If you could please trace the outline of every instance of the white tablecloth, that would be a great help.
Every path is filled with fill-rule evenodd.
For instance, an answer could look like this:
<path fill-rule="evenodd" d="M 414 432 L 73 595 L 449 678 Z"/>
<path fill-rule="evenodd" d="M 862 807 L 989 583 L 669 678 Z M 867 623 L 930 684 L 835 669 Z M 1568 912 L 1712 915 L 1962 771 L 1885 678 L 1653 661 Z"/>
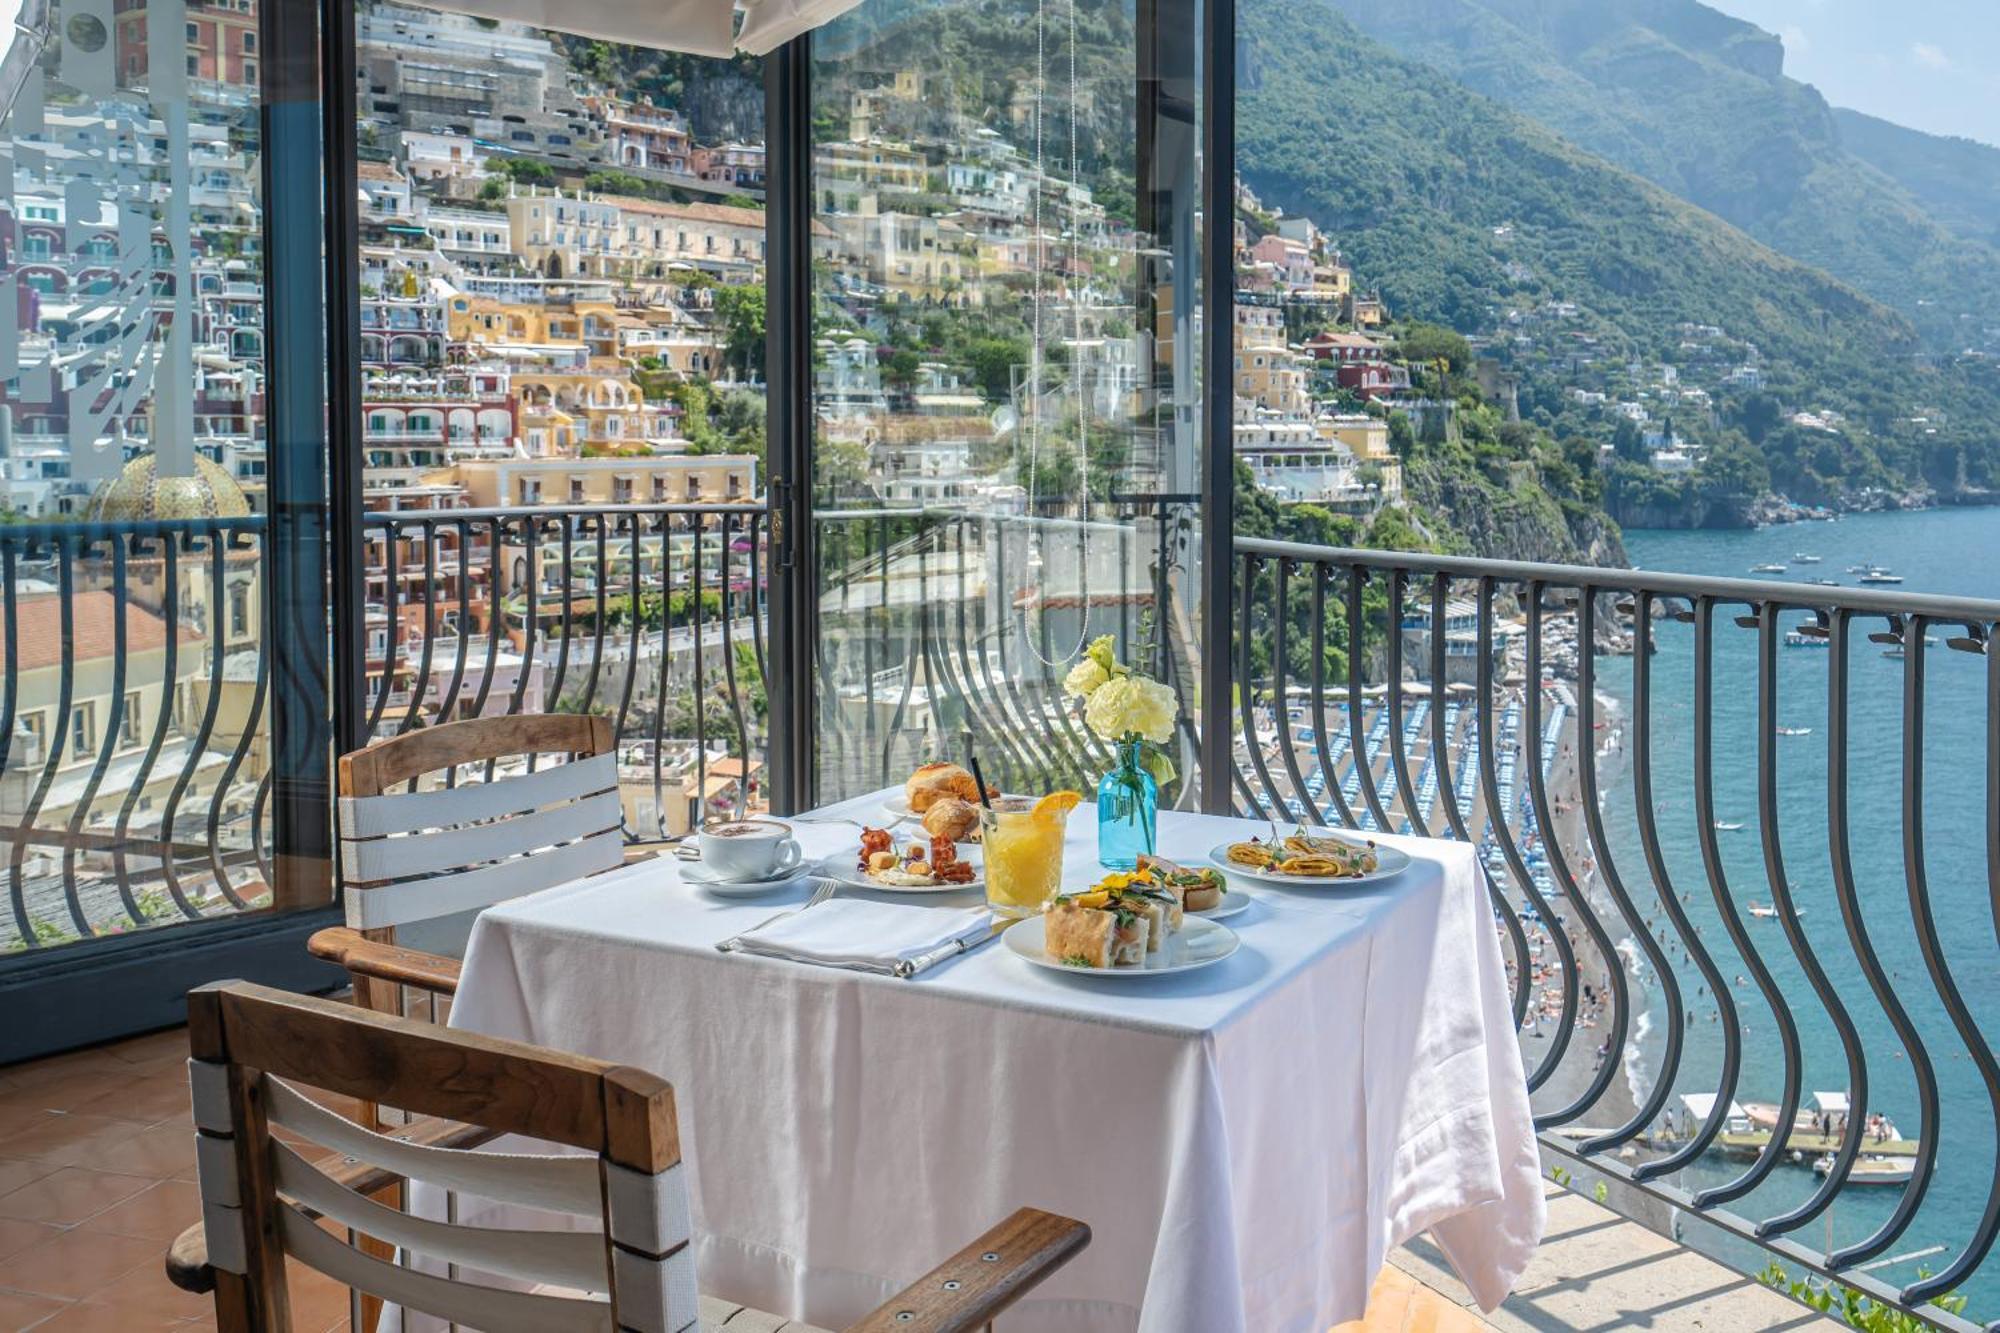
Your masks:
<path fill-rule="evenodd" d="M 1009 1330 L 1314 1333 L 1359 1314 L 1387 1250 L 1428 1229 L 1483 1306 L 1498 1304 L 1529 1258 L 1544 1225 L 1538 1160 L 1492 915 L 1464 843 L 1388 838 L 1416 855 L 1413 869 L 1386 885 L 1334 893 L 1260 889 L 1250 910 L 1231 919 L 1243 948 L 1219 965 L 1174 977 L 1089 980 L 1037 969 L 996 943 L 910 981 L 717 952 L 713 944 L 779 911 L 785 900 L 724 901 L 682 881 L 668 857 L 485 911 L 471 936 L 452 1024 L 644 1067 L 675 1084 L 705 1291 L 831 1327 L 856 1318 L 1020 1204 L 1083 1218 L 1095 1232 L 1090 1247 L 1002 1321 Z M 1268 827 L 1171 812 L 1160 817 L 1162 853 L 1197 863 L 1215 843 Z M 1086 807 L 1070 821 L 1065 882 L 1095 878 L 1095 825 Z M 850 825 L 799 826 L 809 856 L 854 845 Z M 874 815 L 872 798 L 827 812 Z"/>

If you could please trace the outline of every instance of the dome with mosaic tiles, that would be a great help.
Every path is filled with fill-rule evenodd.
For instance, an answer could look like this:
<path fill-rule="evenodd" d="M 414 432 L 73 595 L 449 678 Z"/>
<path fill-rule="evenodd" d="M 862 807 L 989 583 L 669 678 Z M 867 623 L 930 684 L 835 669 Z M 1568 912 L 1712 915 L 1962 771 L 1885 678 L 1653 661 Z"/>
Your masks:
<path fill-rule="evenodd" d="M 128 462 L 116 478 L 103 485 L 90 502 L 88 518 L 99 521 L 238 517 L 251 514 L 251 507 L 241 487 L 223 468 L 203 455 L 194 456 L 194 475 L 159 476 L 156 455 L 147 451 Z"/>

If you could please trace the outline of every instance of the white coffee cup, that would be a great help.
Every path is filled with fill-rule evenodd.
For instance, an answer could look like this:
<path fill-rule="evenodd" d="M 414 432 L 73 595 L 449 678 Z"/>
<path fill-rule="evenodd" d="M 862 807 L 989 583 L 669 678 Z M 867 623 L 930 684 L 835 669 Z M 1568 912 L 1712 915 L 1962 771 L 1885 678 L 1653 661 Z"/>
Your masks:
<path fill-rule="evenodd" d="M 735 819 L 714 819 L 703 825 L 696 839 L 702 863 L 718 880 L 753 880 L 771 878 L 798 867 L 803 855 L 789 825 L 771 819 L 750 817 Z"/>

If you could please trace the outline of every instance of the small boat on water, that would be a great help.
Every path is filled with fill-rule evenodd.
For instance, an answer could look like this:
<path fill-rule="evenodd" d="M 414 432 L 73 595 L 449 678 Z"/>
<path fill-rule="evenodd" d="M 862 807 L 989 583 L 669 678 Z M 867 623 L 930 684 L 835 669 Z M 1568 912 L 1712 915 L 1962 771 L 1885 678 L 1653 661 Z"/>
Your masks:
<path fill-rule="evenodd" d="M 1829 646 L 1829 639 L 1822 636 L 1810 635 L 1798 630 L 1786 632 L 1784 639 L 1785 646 L 1800 648 L 1825 648 Z"/>
<path fill-rule="evenodd" d="M 1780 563 L 1761 563 L 1751 567 L 1750 572 L 1758 574 L 1780 574 L 1788 572 L 1788 566 Z"/>
<path fill-rule="evenodd" d="M 1778 918 L 1780 914 L 1778 909 L 1770 904 L 1752 902 L 1748 907 L 1748 911 L 1753 918 L 1764 920 L 1773 920 Z M 1792 912 L 1794 920 L 1803 918 L 1806 912 L 1803 908 Z"/>
<path fill-rule="evenodd" d="M 1863 584 L 1886 585 L 1900 584 L 1904 581 L 1902 577 L 1893 573 L 1885 567 L 1875 566 L 1860 574 L 1859 582 Z"/>
<path fill-rule="evenodd" d="M 1822 557 L 1815 554 L 1795 553 L 1792 559 L 1794 564 L 1807 565 L 1816 565 L 1822 563 Z"/>
<path fill-rule="evenodd" d="M 1842 586 L 1838 580 L 1821 577 L 1808 580 L 1809 583 L 1815 586 L 1828 587 L 1838 587 Z"/>
<path fill-rule="evenodd" d="M 1886 658 L 1893 660 L 1904 660 L 1906 656 L 1905 650 L 1900 647 L 1892 647 L 1894 648 L 1885 649 L 1882 655 Z"/>
<path fill-rule="evenodd" d="M 1780 726 L 1775 729 L 1777 735 L 1784 736 L 1808 736 L 1812 734 L 1812 727 L 1788 727 Z"/>
<path fill-rule="evenodd" d="M 1867 1155 L 1856 1158 L 1845 1180 L 1845 1185 L 1906 1185 L 1912 1180 L 1915 1161 Z M 1834 1154 L 1828 1153 L 1816 1159 L 1813 1164 L 1814 1173 L 1824 1176 L 1831 1172 L 1835 1159 Z"/>
<path fill-rule="evenodd" d="M 1744 822 L 1734 821 L 1713 820 L 1713 828 L 1719 831 L 1741 831 L 1745 826 Z"/>

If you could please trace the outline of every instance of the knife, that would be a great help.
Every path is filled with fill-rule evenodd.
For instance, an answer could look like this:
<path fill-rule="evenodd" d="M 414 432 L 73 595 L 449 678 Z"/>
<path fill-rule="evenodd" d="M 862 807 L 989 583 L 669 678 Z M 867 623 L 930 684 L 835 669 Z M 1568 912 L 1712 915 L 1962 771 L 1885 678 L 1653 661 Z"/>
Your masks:
<path fill-rule="evenodd" d="M 908 979 L 948 959 L 977 950 L 994 940 L 1017 921 L 1011 919 L 994 923 L 984 937 L 976 936 L 955 941 L 896 964 L 892 972 L 898 977 Z"/>

